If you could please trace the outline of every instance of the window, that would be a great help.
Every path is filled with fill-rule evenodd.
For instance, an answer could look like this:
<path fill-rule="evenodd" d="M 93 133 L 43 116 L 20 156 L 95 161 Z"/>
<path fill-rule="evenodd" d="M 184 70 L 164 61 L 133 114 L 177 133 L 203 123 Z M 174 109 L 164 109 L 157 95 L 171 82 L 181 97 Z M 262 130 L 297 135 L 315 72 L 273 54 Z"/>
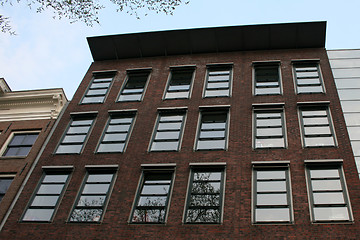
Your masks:
<path fill-rule="evenodd" d="M 264 164 L 258 165 L 253 165 L 253 223 L 291 223 L 293 220 L 290 181 L 288 164 L 269 164 L 264 167 Z"/>
<path fill-rule="evenodd" d="M 31 200 L 22 218 L 22 221 L 50 222 L 59 204 L 61 198 L 64 193 L 66 187 L 68 182 L 71 169 L 59 169 L 57 170 L 53 169 L 45 170 L 45 171 L 36 190 L 35 191 Z"/>
<path fill-rule="evenodd" d="M 227 148 L 228 116 L 228 109 L 221 109 L 205 110 L 204 108 L 200 115 L 200 120 L 197 139 L 195 149 L 198 150 L 219 150 Z"/>
<path fill-rule="evenodd" d="M 306 166 L 307 182 L 311 214 L 313 222 L 324 222 L 347 221 L 352 221 L 352 217 L 350 203 L 347 192 L 346 184 L 341 163 L 330 163 L 327 164 L 323 163 L 322 164 L 308 163 Z"/>
<path fill-rule="evenodd" d="M 86 115 L 88 116 L 83 115 L 85 116 L 72 116 L 72 119 L 69 126 L 60 143 L 56 151 L 56 154 L 80 154 L 80 153 L 87 138 L 89 134 L 91 128 L 94 121 L 95 116 L 91 115 Z"/>
<path fill-rule="evenodd" d="M 170 78 L 168 82 L 167 89 L 165 94 L 164 99 L 174 99 L 189 98 L 191 84 L 195 67 L 173 67 L 175 68 L 171 68 L 171 73 Z"/>
<path fill-rule="evenodd" d="M 232 73 L 232 65 L 210 65 L 212 66 L 208 66 L 205 86 L 204 97 L 226 97 L 230 96 L 231 83 Z"/>
<path fill-rule="evenodd" d="M 99 145 L 97 149 L 97 153 L 100 153 L 124 152 L 128 141 L 135 117 L 135 112 L 115 112 L 110 114 L 110 118 L 105 129 Z"/>
<path fill-rule="evenodd" d="M 133 71 L 128 71 L 127 80 L 123 88 L 120 93 L 118 100 L 119 101 L 141 101 L 143 97 L 148 79 L 150 74 L 150 70 L 131 70 Z"/>
<path fill-rule="evenodd" d="M 336 144 L 335 135 L 333 127 L 328 106 L 322 106 L 316 105 L 318 106 L 300 106 L 299 110 L 301 126 L 303 143 L 303 147 L 318 147 L 335 146 Z"/>
<path fill-rule="evenodd" d="M 165 223 L 166 219 L 173 182 L 174 168 L 163 168 L 159 167 L 152 169 L 148 168 L 144 168 L 140 181 L 141 183 L 138 190 L 130 220 L 131 223 Z"/>
<path fill-rule="evenodd" d="M 186 111 L 187 110 L 181 110 L 179 111 L 161 111 L 159 114 L 153 136 L 151 144 L 150 151 L 178 151 L 180 147 L 181 143 L 182 131 L 183 133 Z"/>
<path fill-rule="evenodd" d="M 284 114 L 282 106 L 263 106 L 267 108 L 259 108 L 262 106 L 254 108 L 254 148 L 286 148 L 286 131 L 285 125 Z"/>
<path fill-rule="evenodd" d="M 102 220 L 114 181 L 117 167 L 107 169 L 95 168 L 94 169 L 90 168 L 87 169 L 87 174 L 73 210 L 68 221 L 73 222 L 99 222 Z"/>
<path fill-rule="evenodd" d="M 268 63 L 254 63 L 253 73 L 254 77 L 254 94 L 257 95 L 272 95 L 281 94 L 281 84 L 280 75 L 279 71 L 280 63 L 276 63 L 270 62 Z"/>
<path fill-rule="evenodd" d="M 300 62 L 293 62 L 294 73 L 295 79 L 296 91 L 298 94 L 305 93 L 324 93 L 325 91 L 321 74 L 320 69 L 319 63 L 315 61 L 311 62 L 304 62 L 298 61 Z"/>
<path fill-rule="evenodd" d="M 5 195 L 13 180 L 14 176 L 10 176 L 0 175 L 0 203 L 1 201 Z"/>
<path fill-rule="evenodd" d="M 186 223 L 221 223 L 222 219 L 223 194 L 224 192 L 224 173 L 225 167 L 213 166 L 199 167 L 201 166 L 194 166 L 191 170 L 190 174 L 189 187 L 187 197 L 186 207 L 184 221 Z"/>
<path fill-rule="evenodd" d="M 117 72 L 110 72 L 108 73 L 98 73 L 94 74 L 94 76 L 90 85 L 85 94 L 81 102 L 82 104 L 91 103 L 103 103 L 108 92 L 114 76 Z"/>
<path fill-rule="evenodd" d="M 23 157 L 27 156 L 36 140 L 39 134 L 38 132 L 21 132 L 17 133 L 15 132 L 12 136 L 12 137 L 5 150 L 2 156 L 5 157 Z"/>

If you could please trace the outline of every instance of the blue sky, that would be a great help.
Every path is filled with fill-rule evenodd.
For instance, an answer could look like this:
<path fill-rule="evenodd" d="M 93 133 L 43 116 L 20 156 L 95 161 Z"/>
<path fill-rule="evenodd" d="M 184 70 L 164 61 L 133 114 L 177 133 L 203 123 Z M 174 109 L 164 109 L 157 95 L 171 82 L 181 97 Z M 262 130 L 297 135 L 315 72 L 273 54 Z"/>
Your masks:
<path fill-rule="evenodd" d="M 71 24 L 66 20 L 56 20 L 52 18 L 52 12 L 37 14 L 34 9 L 30 10 L 24 3 L 14 1 L 13 6 L 7 5 L 0 8 L 0 14 L 11 17 L 11 23 L 13 28 L 17 33 L 16 37 L 0 33 L 0 77 L 4 77 L 13 91 L 33 89 L 56 88 L 64 88 L 67 97 L 71 99 L 92 61 L 91 55 L 87 44 L 86 37 L 103 35 L 190 28 L 278 23 L 314 21 L 327 21 L 327 28 L 326 49 L 355 49 L 360 48 L 360 0 L 337 1 L 333 0 L 300 0 L 296 1 L 280 0 L 190 0 L 189 4 L 179 6 L 175 11 L 173 16 L 151 13 L 139 20 L 123 12 L 117 13 L 111 3 L 102 2 L 108 7 L 101 11 L 99 16 L 101 24 L 88 27 L 83 22 L 78 22 Z"/>

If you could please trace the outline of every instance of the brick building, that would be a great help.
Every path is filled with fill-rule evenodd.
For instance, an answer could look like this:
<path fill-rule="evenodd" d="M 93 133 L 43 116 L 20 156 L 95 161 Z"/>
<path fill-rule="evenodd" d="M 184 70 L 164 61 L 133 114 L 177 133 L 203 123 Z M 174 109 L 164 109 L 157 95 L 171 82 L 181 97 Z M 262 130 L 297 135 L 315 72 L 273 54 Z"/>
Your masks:
<path fill-rule="evenodd" d="M 18 190 L 22 188 L 28 173 L 34 167 L 37 157 L 41 150 L 59 114 L 67 102 L 63 89 L 50 89 L 19 91 L 12 91 L 4 79 L 0 77 L 0 175 L 0 220 L 1 222 L 8 213 L 12 203 L 17 197 Z"/>
<path fill-rule="evenodd" d="M 326 22 L 311 22 L 197 29 L 129 34 L 87 38 L 94 60 L 51 137 L 20 196 L 0 232 L 0 238 L 101 239 L 128 239 L 132 238 L 155 239 L 201 239 L 336 238 L 355 238 L 359 232 L 360 203 L 359 180 L 346 126 L 325 46 Z"/>

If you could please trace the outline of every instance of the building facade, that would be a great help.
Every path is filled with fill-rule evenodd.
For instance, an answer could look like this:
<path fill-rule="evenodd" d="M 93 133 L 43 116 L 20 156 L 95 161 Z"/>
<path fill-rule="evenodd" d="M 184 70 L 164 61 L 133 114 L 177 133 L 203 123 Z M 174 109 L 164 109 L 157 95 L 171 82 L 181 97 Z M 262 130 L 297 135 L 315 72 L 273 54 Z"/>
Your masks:
<path fill-rule="evenodd" d="M 360 203 L 359 180 L 346 126 L 325 46 L 326 22 L 313 22 L 180 30 L 87 38 L 94 60 L 44 150 L 37 164 L 0 232 L 0 238 L 25 239 L 29 237 L 59 239 L 131 239 L 135 238 L 156 239 L 173 239 L 198 238 L 208 239 L 329 238 L 355 238 L 359 232 Z"/>
<path fill-rule="evenodd" d="M 330 63 L 341 103 L 347 128 L 359 174 L 360 164 L 360 49 L 353 49 L 351 50 L 329 50 L 327 51 Z"/>
<path fill-rule="evenodd" d="M 0 221 L 3 221 L 5 216 L 8 214 L 13 202 L 17 198 L 17 194 L 25 182 L 26 176 L 33 167 L 37 157 L 60 112 L 67 102 L 66 97 L 62 89 L 31 90 L 27 91 L 12 91 L 6 82 L 2 77 L 0 80 L 0 174 Z"/>

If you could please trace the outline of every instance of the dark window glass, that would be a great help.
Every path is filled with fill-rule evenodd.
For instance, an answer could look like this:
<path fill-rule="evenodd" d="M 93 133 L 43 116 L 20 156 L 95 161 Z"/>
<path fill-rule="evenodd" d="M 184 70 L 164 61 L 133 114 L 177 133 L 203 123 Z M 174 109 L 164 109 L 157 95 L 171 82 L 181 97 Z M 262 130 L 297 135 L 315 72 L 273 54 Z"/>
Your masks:
<path fill-rule="evenodd" d="M 305 63 L 294 63 L 294 70 L 296 87 L 297 93 L 324 93 L 324 87 L 322 77 L 321 77 L 319 64 L 316 62 L 307 62 L 309 63 L 303 62 Z"/>
<path fill-rule="evenodd" d="M 205 87 L 204 97 L 226 97 L 230 96 L 231 79 L 232 75 L 232 66 L 210 66 L 208 68 L 206 80 Z"/>
<path fill-rule="evenodd" d="M 191 170 L 190 185 L 189 183 L 188 195 L 185 213 L 185 223 L 220 223 L 221 221 L 222 208 L 224 181 L 224 168 L 195 168 Z"/>
<path fill-rule="evenodd" d="M 96 74 L 93 79 L 86 93 L 81 102 L 82 103 L 84 104 L 89 103 L 103 103 L 106 96 L 110 87 L 112 81 L 115 73 L 110 73 L 112 74 Z"/>
<path fill-rule="evenodd" d="M 214 111 L 202 111 L 201 116 L 199 129 L 196 146 L 196 150 L 213 150 L 226 149 L 227 143 L 227 126 L 228 110 L 219 111 L 218 109 Z"/>
<path fill-rule="evenodd" d="M 290 188 L 288 167 L 255 167 L 253 173 L 254 182 L 253 191 L 253 221 L 256 223 L 287 223 L 292 222 Z"/>
<path fill-rule="evenodd" d="M 141 101 L 145 90 L 146 85 L 150 72 L 148 71 L 132 71 L 128 73 L 127 80 L 125 85 L 121 91 L 119 96 L 118 101 Z"/>
<path fill-rule="evenodd" d="M 281 94 L 281 86 L 280 82 L 279 65 L 277 64 L 256 64 L 254 67 L 254 85 L 255 95 L 268 95 Z"/>
<path fill-rule="evenodd" d="M 15 133 L 13 137 L 7 147 L 3 155 L 3 156 L 8 157 L 23 156 L 27 156 L 36 140 L 39 134 L 40 133 Z"/>
<path fill-rule="evenodd" d="M 299 107 L 300 115 L 300 119 L 302 130 L 302 134 L 304 147 L 315 147 L 332 146 L 336 146 L 335 140 L 335 136 L 334 131 L 331 120 L 328 107 L 326 106 L 316 106 L 312 107 Z"/>
<path fill-rule="evenodd" d="M 171 70 L 171 74 L 170 78 L 165 95 L 165 99 L 174 99 L 189 98 L 191 83 L 193 76 L 194 69 L 192 68 L 175 68 Z"/>
<path fill-rule="evenodd" d="M 151 151 L 178 151 L 180 147 L 180 142 L 184 126 L 185 110 L 180 112 L 161 112 L 158 117 L 155 130 L 152 141 L 151 146 Z"/>
<path fill-rule="evenodd" d="M 9 177 L 3 178 L 0 176 L 0 203 L 2 199 L 5 195 L 13 180 L 14 179 Z"/>
<path fill-rule="evenodd" d="M 131 131 L 135 116 L 135 112 L 131 112 L 133 113 L 112 114 L 108 122 L 97 150 L 98 153 L 122 152 L 124 152 L 124 150 L 129 138 L 130 132 Z"/>
<path fill-rule="evenodd" d="M 87 117 L 89 118 L 83 117 L 85 118 L 73 118 L 58 147 L 56 151 L 56 154 L 79 154 L 81 151 L 86 140 L 88 136 L 92 125 L 94 121 L 94 117 Z"/>
<path fill-rule="evenodd" d="M 171 189 L 172 185 L 173 174 L 173 170 L 153 171 L 145 171 L 143 172 L 141 185 L 138 191 L 136 199 L 136 204 L 133 210 L 131 217 L 131 223 L 165 223 L 166 213 L 168 209 L 168 203 Z"/>
<path fill-rule="evenodd" d="M 351 221 L 352 219 L 350 205 L 346 189 L 346 183 L 343 175 L 342 166 L 340 165 L 322 165 L 308 164 L 306 168 L 308 183 L 308 187 L 310 198 L 312 217 L 313 222 L 324 222 L 347 221 Z"/>
<path fill-rule="evenodd" d="M 87 173 L 86 179 L 84 181 L 82 188 L 78 197 L 74 208 L 70 216 L 69 221 L 72 222 L 98 222 L 102 220 L 105 209 L 109 196 L 111 187 L 114 181 L 115 175 L 115 170 L 92 170 Z"/>
<path fill-rule="evenodd" d="M 63 171 L 55 172 L 48 172 L 44 174 L 40 183 L 31 200 L 29 205 L 22 218 L 22 221 L 31 221 L 50 222 L 54 214 L 55 210 L 59 203 L 60 196 L 63 195 L 64 190 L 66 185 L 68 181 L 70 172 L 68 171 L 63 172 Z"/>
<path fill-rule="evenodd" d="M 284 113 L 282 109 L 276 110 L 263 110 L 254 108 L 254 148 L 286 148 L 286 137 L 285 128 Z"/>

